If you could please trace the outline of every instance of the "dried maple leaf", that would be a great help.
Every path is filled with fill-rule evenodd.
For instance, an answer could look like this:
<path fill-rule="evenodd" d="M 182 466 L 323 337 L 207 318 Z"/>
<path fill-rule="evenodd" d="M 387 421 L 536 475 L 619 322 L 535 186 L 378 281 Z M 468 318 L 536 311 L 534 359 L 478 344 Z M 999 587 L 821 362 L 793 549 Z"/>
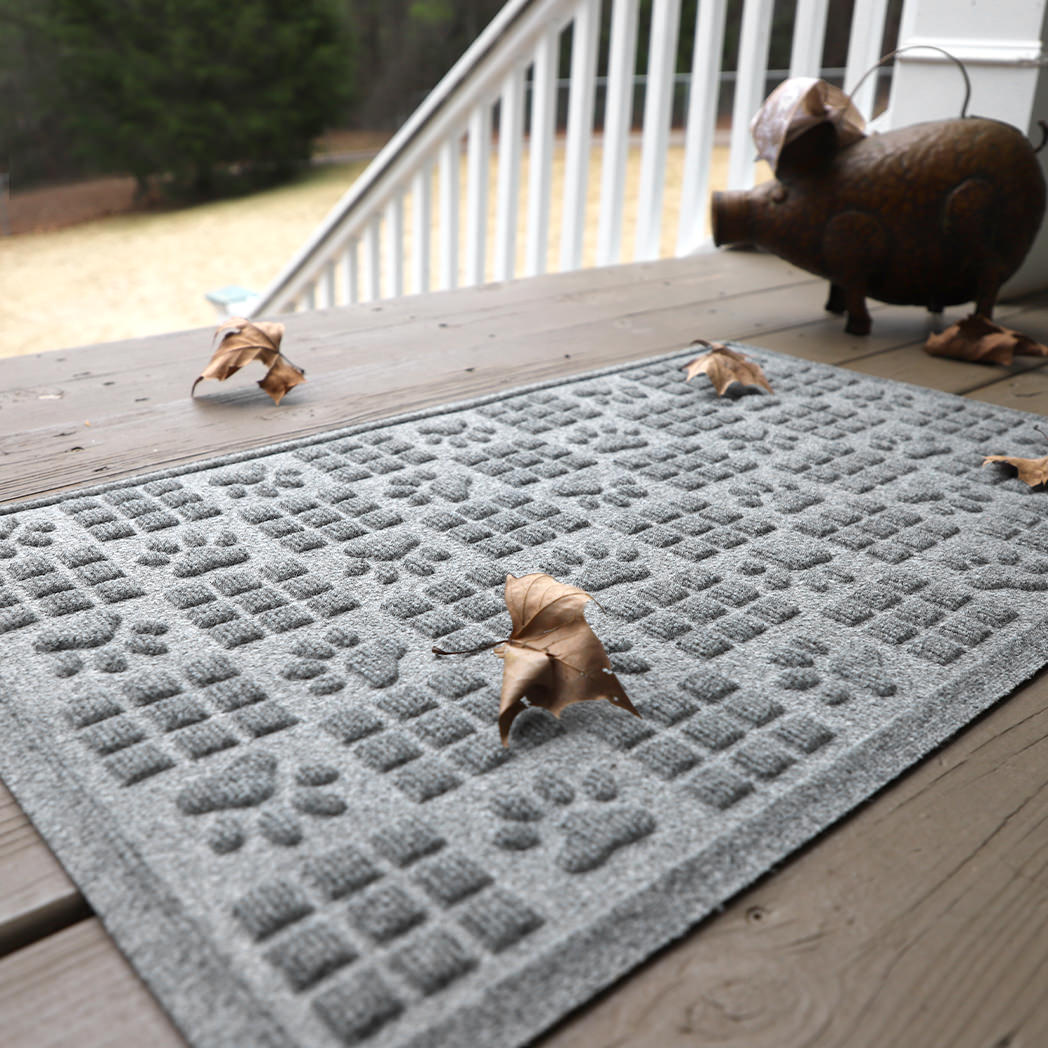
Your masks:
<path fill-rule="evenodd" d="M 1003 463 L 1015 467 L 1018 472 L 1018 478 L 1029 486 L 1033 487 L 1048 484 L 1048 456 L 1036 459 L 998 455 L 984 457 L 983 465 L 991 463 Z"/>
<path fill-rule="evenodd" d="M 499 727 L 503 745 L 507 747 L 510 728 L 516 716 L 526 708 L 524 698 L 532 705 L 546 709 L 558 717 L 564 708 L 577 701 L 602 698 L 640 717 L 611 668 L 607 653 L 584 617 L 584 606 L 593 597 L 584 590 L 558 582 L 547 574 L 535 573 L 518 578 L 507 574 L 504 597 L 514 626 L 511 635 L 504 641 L 475 650 L 493 649 L 504 664 L 499 720 Z M 435 654 L 471 654 L 475 652 L 449 652 L 434 647 Z"/>
<path fill-rule="evenodd" d="M 701 339 L 697 339 L 691 344 L 709 346 L 709 352 L 701 355 L 682 367 L 687 372 L 685 381 L 689 381 L 700 373 L 706 373 L 719 396 L 723 396 L 728 387 L 733 383 L 751 386 L 759 386 L 772 393 L 772 389 L 759 365 L 722 344 Z"/>
<path fill-rule="evenodd" d="M 865 121 L 847 94 L 837 87 L 817 78 L 795 77 L 786 80 L 771 93 L 751 121 L 750 130 L 760 156 L 778 173 L 780 154 L 793 142 L 817 126 L 830 125 L 833 129 L 832 148 L 841 149 L 864 137 Z"/>
<path fill-rule="evenodd" d="M 280 345 L 285 329 L 282 323 L 260 321 L 256 323 L 242 318 L 232 318 L 215 330 L 219 341 L 207 366 L 194 382 L 191 392 L 192 397 L 199 382 L 205 379 L 225 380 L 250 362 L 257 360 L 270 369 L 258 384 L 278 404 L 290 389 L 305 381 L 305 373 L 286 359 L 280 352 Z"/>
<path fill-rule="evenodd" d="M 1000 326 L 982 315 L 973 314 L 963 320 L 946 328 L 942 333 L 929 335 L 924 346 L 925 351 L 930 355 L 976 362 L 1010 365 L 1015 355 L 1048 356 L 1048 348 L 1018 331 Z"/>

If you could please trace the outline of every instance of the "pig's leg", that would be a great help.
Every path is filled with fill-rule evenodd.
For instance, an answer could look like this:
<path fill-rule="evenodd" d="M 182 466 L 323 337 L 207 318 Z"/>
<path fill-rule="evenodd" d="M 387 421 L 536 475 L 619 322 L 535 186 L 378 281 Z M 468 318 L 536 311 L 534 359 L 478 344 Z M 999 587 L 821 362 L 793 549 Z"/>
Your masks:
<path fill-rule="evenodd" d="M 831 282 L 830 285 L 828 298 L 824 308 L 828 312 L 839 315 L 844 313 L 846 308 L 846 297 L 845 290 L 841 285 Z"/>
<path fill-rule="evenodd" d="M 866 335 L 871 331 L 872 323 L 866 304 L 864 287 L 860 285 L 853 285 L 844 290 L 848 317 L 844 330 L 849 334 Z"/>
<path fill-rule="evenodd" d="M 822 240 L 822 253 L 826 272 L 831 275 L 831 301 L 835 300 L 834 287 L 843 288 L 843 305 L 848 314 L 845 331 L 852 334 L 869 334 L 871 322 L 865 301 L 868 274 L 883 268 L 888 258 L 889 237 L 881 221 L 873 215 L 856 211 L 846 211 L 836 215 L 827 223 Z"/>
<path fill-rule="evenodd" d="M 946 198 L 943 216 L 943 229 L 951 245 L 979 245 L 983 260 L 975 293 L 975 312 L 987 318 L 991 318 L 999 289 L 1009 271 L 997 252 L 991 248 L 1000 234 L 995 232 L 994 216 L 998 215 L 1000 193 L 987 178 L 973 176 L 962 181 Z"/>
<path fill-rule="evenodd" d="M 999 285 L 995 285 L 990 289 L 985 289 L 980 292 L 976 298 L 975 309 L 976 313 L 991 320 L 996 301 Z"/>

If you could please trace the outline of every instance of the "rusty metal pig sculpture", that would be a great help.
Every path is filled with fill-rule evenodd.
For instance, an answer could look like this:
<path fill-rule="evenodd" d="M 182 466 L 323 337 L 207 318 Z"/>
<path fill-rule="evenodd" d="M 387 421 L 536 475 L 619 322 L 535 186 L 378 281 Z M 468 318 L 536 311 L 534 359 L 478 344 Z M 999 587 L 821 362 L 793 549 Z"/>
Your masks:
<path fill-rule="evenodd" d="M 967 117 L 919 124 L 861 139 L 842 148 L 833 148 L 831 128 L 799 139 L 792 159 L 785 151 L 776 169 L 778 177 L 750 190 L 713 193 L 712 225 L 715 244 L 753 243 L 831 282 L 827 310 L 848 314 L 846 332 L 868 334 L 871 324 L 865 297 L 895 304 L 924 306 L 937 313 L 947 306 L 974 300 L 977 312 L 990 318 L 1001 285 L 1017 270 L 1029 250 L 1045 213 L 1045 182 L 1033 147 L 1017 128 L 993 119 Z"/>

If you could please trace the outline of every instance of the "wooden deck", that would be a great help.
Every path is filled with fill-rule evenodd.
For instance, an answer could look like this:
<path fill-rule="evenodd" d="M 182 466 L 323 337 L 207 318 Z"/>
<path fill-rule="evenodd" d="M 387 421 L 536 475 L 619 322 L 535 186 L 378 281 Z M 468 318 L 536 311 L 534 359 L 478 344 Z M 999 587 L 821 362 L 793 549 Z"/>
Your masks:
<path fill-rule="evenodd" d="M 789 1048 L 806 1045 L 1014 1048 L 1048 1044 L 1048 681 L 1043 673 L 818 840 L 541 1039 L 542 1048 L 730 1046 Z M 1048 415 L 1048 365 L 1031 359 L 1011 368 L 930 359 L 922 351 L 928 316 L 917 309 L 876 307 L 871 337 L 846 336 L 841 319 L 823 314 L 824 284 L 769 256 L 735 252 L 562 275 L 289 317 L 284 348 L 310 379 L 276 409 L 252 383 L 261 373 L 188 390 L 209 356 L 209 333 L 198 331 L 0 361 L 0 499 L 19 500 L 438 403 L 673 350 L 697 337 L 745 339 L 772 349 Z M 0 786 L 0 1039 L 9 1048 L 183 1045 L 179 1035 L 136 977 L 15 803 Z M 999 319 L 1048 341 L 1048 296 L 1000 306 Z"/>

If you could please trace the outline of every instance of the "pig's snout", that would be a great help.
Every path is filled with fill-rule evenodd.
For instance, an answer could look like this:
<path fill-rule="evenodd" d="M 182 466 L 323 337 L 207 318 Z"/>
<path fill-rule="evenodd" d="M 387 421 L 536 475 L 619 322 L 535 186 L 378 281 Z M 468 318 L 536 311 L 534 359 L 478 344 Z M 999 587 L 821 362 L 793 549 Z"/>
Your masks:
<path fill-rule="evenodd" d="M 752 243 L 749 192 L 742 190 L 713 192 L 711 210 L 713 239 L 716 246 L 740 243 Z"/>

